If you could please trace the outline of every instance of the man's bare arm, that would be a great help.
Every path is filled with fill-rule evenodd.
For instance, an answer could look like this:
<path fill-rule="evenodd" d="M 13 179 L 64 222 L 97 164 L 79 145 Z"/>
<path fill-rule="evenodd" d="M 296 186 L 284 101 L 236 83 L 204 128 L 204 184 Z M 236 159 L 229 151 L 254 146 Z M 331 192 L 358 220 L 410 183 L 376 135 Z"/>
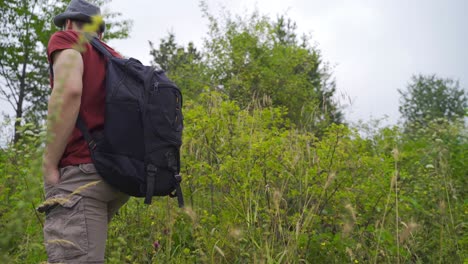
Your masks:
<path fill-rule="evenodd" d="M 45 181 L 50 184 L 55 184 L 59 182 L 58 165 L 59 161 L 63 154 L 67 143 L 75 126 L 81 103 L 83 67 L 83 61 L 81 55 L 77 50 L 70 49 L 56 52 L 53 57 L 54 85 L 49 101 L 48 108 L 48 140 L 46 144 L 43 164 L 44 176 Z"/>

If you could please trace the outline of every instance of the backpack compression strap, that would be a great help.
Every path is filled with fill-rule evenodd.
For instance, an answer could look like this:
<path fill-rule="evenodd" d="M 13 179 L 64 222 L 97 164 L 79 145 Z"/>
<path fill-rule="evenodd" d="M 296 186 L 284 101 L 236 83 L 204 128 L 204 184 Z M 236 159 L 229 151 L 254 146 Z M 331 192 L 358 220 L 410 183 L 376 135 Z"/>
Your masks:
<path fill-rule="evenodd" d="M 94 139 L 89 132 L 89 131 L 85 123 L 81 117 L 79 114 L 76 122 L 76 126 L 81 132 L 84 138 L 88 145 L 90 151 L 92 156 L 92 150 L 94 150 L 96 146 L 96 143 Z"/>

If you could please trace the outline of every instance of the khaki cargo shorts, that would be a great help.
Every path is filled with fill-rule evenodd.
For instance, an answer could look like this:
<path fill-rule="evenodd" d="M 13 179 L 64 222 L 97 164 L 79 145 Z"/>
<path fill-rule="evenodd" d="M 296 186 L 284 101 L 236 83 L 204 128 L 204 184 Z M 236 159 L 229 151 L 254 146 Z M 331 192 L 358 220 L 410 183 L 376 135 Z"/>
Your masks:
<path fill-rule="evenodd" d="M 58 184 L 54 185 L 45 184 L 46 200 L 37 210 L 46 213 L 46 217 L 43 232 L 49 263 L 104 263 L 108 224 L 118 210 L 128 199 L 128 195 L 121 193 L 103 181 L 97 172 L 93 164 L 81 164 L 77 166 L 68 166 L 60 169 L 60 180 Z"/>

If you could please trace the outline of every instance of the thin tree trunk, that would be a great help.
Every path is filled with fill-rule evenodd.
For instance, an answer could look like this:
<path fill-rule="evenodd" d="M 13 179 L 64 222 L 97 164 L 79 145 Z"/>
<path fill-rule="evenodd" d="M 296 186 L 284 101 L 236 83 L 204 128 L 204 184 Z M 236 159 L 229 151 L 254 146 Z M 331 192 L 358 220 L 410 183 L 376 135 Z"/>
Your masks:
<path fill-rule="evenodd" d="M 19 129 L 21 125 L 21 120 L 23 116 L 23 101 L 24 103 L 26 84 L 25 85 L 26 74 L 26 70 L 28 59 L 28 54 L 26 51 L 25 58 L 25 59 L 23 63 L 22 71 L 20 79 L 20 83 L 17 107 L 16 108 L 16 117 L 14 127 L 14 144 L 15 144 L 20 140 L 21 136 L 20 132 L 19 134 Z"/>

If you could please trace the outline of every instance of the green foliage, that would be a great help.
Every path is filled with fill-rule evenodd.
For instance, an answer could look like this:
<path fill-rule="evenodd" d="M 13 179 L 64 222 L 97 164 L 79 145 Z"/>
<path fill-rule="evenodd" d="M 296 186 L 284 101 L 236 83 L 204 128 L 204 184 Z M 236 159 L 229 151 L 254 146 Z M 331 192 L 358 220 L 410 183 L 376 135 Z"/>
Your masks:
<path fill-rule="evenodd" d="M 44 139 L 45 133 L 39 130 L 35 129 L 35 124 L 28 123 L 17 130 L 22 136 L 15 146 L 11 146 L 7 149 L 0 149 L 0 228 L 2 232 L 0 239 L 0 262 L 5 263 L 39 263 L 45 259 L 45 250 L 42 241 L 42 227 L 43 219 L 35 210 L 36 206 L 41 203 L 43 194 L 42 189 L 42 177 L 39 170 L 41 163 L 41 152 L 39 146 Z"/>
<path fill-rule="evenodd" d="M 48 88 L 48 66 L 46 60 L 44 60 L 47 38 L 51 33 L 50 21 L 52 20 L 51 12 L 55 10 L 55 1 L 42 0 L 28 1 L 24 0 L 20 1 L 3 1 L 0 5 L 0 10 L 3 20 L 0 26 L 0 38 L 2 41 L 0 47 L 0 56 L 2 59 L 0 65 L 0 97 L 7 100 L 15 112 L 15 116 L 19 121 L 23 117 L 32 121 L 38 121 L 34 113 L 41 112 L 37 117 L 40 118 L 44 116 L 46 99 Z M 18 133 L 15 133 L 15 141 L 18 140 Z M 15 128 L 19 128 L 18 120 L 15 124 Z"/>
<path fill-rule="evenodd" d="M 356 129 L 340 124 L 341 114 L 336 104 L 331 100 L 335 87 L 318 50 L 309 46 L 309 39 L 298 40 L 295 23 L 280 16 L 276 21 L 254 14 L 246 19 L 228 17 L 220 22 L 203 9 L 210 23 L 210 31 L 203 51 L 198 51 L 193 44 L 183 47 L 176 44 L 175 37 L 171 34 L 151 53 L 156 61 L 182 89 L 187 99 L 184 103 L 185 127 L 182 154 L 183 187 L 187 208 L 178 210 L 176 201 L 169 198 L 159 198 L 150 206 L 144 205 L 140 199 L 130 199 L 110 225 L 106 263 L 463 263 L 467 258 L 468 241 L 466 237 L 467 198 L 466 194 L 468 135 L 463 120 L 457 121 L 458 111 L 440 111 L 431 104 L 427 111 L 433 120 L 424 119 L 424 126 L 416 126 L 407 134 L 398 126 L 380 128 L 373 122 Z M 45 134 L 32 123 L 19 126 L 22 122 L 18 120 L 17 132 L 21 136 L 16 143 L 0 147 L 0 263 L 39 263 L 46 260 L 42 234 L 43 215 L 36 213 L 35 208 L 43 199 L 41 164 L 41 153 Z M 458 91 L 458 85 L 446 80 L 421 77 L 410 88 L 435 87 L 434 93 L 421 92 L 421 98 L 448 98 Z M 5 16 L 26 15 L 33 21 L 38 14 L 56 14 L 52 9 L 65 8 L 64 1 L 59 1 L 47 11 L 36 13 L 23 8 L 45 1 L 4 1 L 0 5 Z M 14 40 L 5 52 L 19 52 L 21 34 L 16 35 L 6 23 L 0 30 Z M 37 38 L 45 44 L 49 37 L 38 33 Z M 128 31 L 124 30 L 114 36 L 125 36 Z M 427 105 L 418 103 L 413 106 L 423 109 Z M 412 94 L 402 92 L 405 99 Z M 15 60 L 10 53 L 8 60 Z"/>
<path fill-rule="evenodd" d="M 414 241 L 423 247 L 415 253 L 423 257 L 425 248 L 433 247 L 438 252 L 433 256 L 427 256 L 425 262 L 440 262 L 457 263 L 462 261 L 461 255 L 466 257 L 466 252 L 462 253 L 467 241 L 462 237 L 466 230 L 466 201 L 467 171 L 466 159 L 468 152 L 468 141 L 466 128 L 462 122 L 456 123 L 441 118 L 428 123 L 426 127 L 417 131 L 418 137 L 407 135 L 410 139 L 406 139 L 403 148 L 402 163 L 407 169 L 401 174 L 404 184 L 404 191 L 413 193 L 412 197 L 407 200 L 408 210 L 419 209 L 421 213 L 417 220 L 423 224 L 419 228 L 420 238 Z"/>
<path fill-rule="evenodd" d="M 327 64 L 322 61 L 322 56 L 317 48 L 310 46 L 310 40 L 306 35 L 302 39 L 302 43 L 298 40 L 295 23 L 281 16 L 275 21 L 255 13 L 246 18 L 232 18 L 228 16 L 218 19 L 211 15 L 202 3 L 203 12 L 210 22 L 210 29 L 203 45 L 203 52 L 197 51 L 191 42 L 186 49 L 176 44 L 174 34 L 169 34 L 168 38 L 162 39 L 158 49 L 150 43 L 155 64 L 159 64 L 162 68 L 168 71 L 168 75 L 180 85 L 188 98 L 195 99 L 202 91 L 209 90 L 225 93 L 232 100 L 237 101 L 242 109 L 250 107 L 250 103 L 253 98 L 268 98 L 272 105 L 287 108 L 287 117 L 300 127 L 309 131 L 322 132 L 332 123 L 341 123 L 343 118 L 339 105 L 333 98 L 336 88 Z"/>
<path fill-rule="evenodd" d="M 464 118 L 466 110 L 468 106 L 468 98 L 465 90 L 459 86 L 459 83 L 451 79 L 446 79 L 440 78 L 435 75 L 427 76 L 422 75 L 412 76 L 411 82 L 408 86 L 406 91 L 399 90 L 401 97 L 401 104 L 399 109 L 405 121 L 406 128 L 417 127 L 426 127 L 433 119 L 442 118 L 451 121 L 456 121 Z"/>
<path fill-rule="evenodd" d="M 167 75 L 176 83 L 183 93 L 185 98 L 196 98 L 204 90 L 207 83 L 206 66 L 202 60 L 202 54 L 196 48 L 192 42 L 189 43 L 187 48 L 176 45 L 174 34 L 170 33 L 167 37 L 162 39 L 158 49 L 155 49 L 153 43 L 149 41 L 151 49 L 150 53 L 153 57 L 153 61 L 152 64 L 165 70 Z"/>
<path fill-rule="evenodd" d="M 431 123 L 417 139 L 401 133 L 398 127 L 375 128 L 374 124 L 369 124 L 370 129 L 354 129 L 341 125 L 331 125 L 320 138 L 312 133 L 297 129 L 288 119 L 285 108 L 273 106 L 270 101 L 252 101 L 250 109 L 244 109 L 223 92 L 203 92 L 196 101 L 188 99 L 185 105 L 185 124 L 182 171 L 184 176 L 183 186 L 187 209 L 177 209 L 177 202 L 169 198 L 159 198 L 150 206 L 144 205 L 141 199 L 132 199 L 123 207 L 110 226 L 106 258 L 108 263 L 395 263 L 462 263 L 467 256 L 466 225 L 466 153 L 468 146 L 466 129 L 461 125 L 441 120 Z M 10 263 L 36 263 L 45 260 L 41 227 L 42 215 L 37 216 L 33 208 L 42 198 L 37 151 L 38 134 L 29 128 L 23 131 L 25 141 L 19 146 L 0 150 L 0 198 L 0 224 L 4 234 L 0 240 L 1 256 Z"/>

